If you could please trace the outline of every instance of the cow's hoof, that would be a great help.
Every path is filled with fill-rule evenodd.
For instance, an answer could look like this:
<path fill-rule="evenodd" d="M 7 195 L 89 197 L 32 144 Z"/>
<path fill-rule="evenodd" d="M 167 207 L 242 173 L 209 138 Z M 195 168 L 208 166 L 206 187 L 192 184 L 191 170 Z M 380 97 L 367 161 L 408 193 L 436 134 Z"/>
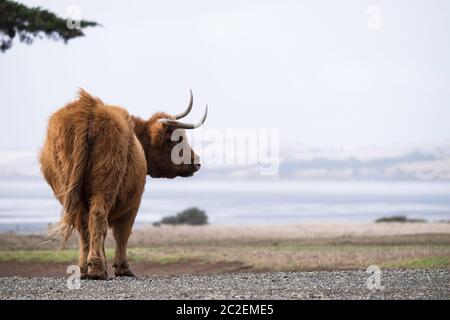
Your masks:
<path fill-rule="evenodd" d="M 113 264 L 113 267 L 115 271 L 115 276 L 118 277 L 135 277 L 135 276 L 131 271 L 129 268 L 129 265 L 127 261 L 123 261 L 125 262 L 118 262 Z"/>
<path fill-rule="evenodd" d="M 98 271 L 89 270 L 87 275 L 87 279 L 94 280 L 107 280 L 108 278 L 107 272 L 106 271 L 102 271 L 98 270 Z"/>
<path fill-rule="evenodd" d="M 124 271 L 115 271 L 115 276 L 118 277 L 135 277 L 135 276 L 130 270 L 126 270 Z"/>
<path fill-rule="evenodd" d="M 108 279 L 107 271 L 106 270 L 106 266 L 99 260 L 93 262 L 88 263 L 88 265 L 87 278 L 93 280 L 104 280 Z"/>
<path fill-rule="evenodd" d="M 89 279 L 88 273 L 81 273 L 80 278 L 82 280 Z"/>
<path fill-rule="evenodd" d="M 81 276 L 80 274 L 80 279 L 85 280 L 83 279 L 88 279 L 88 267 L 87 263 L 83 263 L 85 264 L 80 265 L 80 270 Z"/>

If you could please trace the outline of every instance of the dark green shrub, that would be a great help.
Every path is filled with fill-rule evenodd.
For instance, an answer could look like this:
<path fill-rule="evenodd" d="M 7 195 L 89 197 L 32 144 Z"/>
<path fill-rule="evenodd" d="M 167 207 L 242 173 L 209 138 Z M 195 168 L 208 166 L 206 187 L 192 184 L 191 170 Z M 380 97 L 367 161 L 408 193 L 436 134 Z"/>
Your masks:
<path fill-rule="evenodd" d="M 403 223 L 410 222 L 426 222 L 426 220 L 422 219 L 412 219 L 408 218 L 405 216 L 393 216 L 389 217 L 383 217 L 375 220 L 376 223 L 387 222 L 399 222 Z"/>
<path fill-rule="evenodd" d="M 203 225 L 208 224 L 206 212 L 195 207 L 191 207 L 179 213 L 175 216 L 171 216 L 165 217 L 161 220 L 160 224 L 181 225 L 179 224 L 194 225 Z"/>

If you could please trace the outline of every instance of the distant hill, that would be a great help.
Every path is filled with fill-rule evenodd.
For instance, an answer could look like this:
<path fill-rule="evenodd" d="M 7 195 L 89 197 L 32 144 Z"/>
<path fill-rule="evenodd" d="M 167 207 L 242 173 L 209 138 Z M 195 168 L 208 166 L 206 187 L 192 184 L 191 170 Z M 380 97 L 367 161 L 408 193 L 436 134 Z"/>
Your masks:
<path fill-rule="evenodd" d="M 355 150 L 326 150 L 299 146 L 281 150 L 278 174 L 271 176 L 261 176 L 261 165 L 211 165 L 205 164 L 203 169 L 198 173 L 198 179 L 216 179 L 239 180 L 260 179 L 313 180 L 381 180 L 446 181 L 450 181 L 450 143 L 439 145 L 387 150 L 389 149 L 370 148 Z M 10 151 L 2 150 L 0 154 L 0 178 L 25 177 L 39 177 L 38 153 L 34 151 Z"/>

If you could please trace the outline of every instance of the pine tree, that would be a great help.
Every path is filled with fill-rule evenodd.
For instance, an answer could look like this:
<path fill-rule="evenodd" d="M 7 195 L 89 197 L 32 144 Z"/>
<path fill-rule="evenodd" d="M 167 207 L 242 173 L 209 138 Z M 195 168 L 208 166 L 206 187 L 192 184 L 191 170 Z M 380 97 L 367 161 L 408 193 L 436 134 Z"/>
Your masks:
<path fill-rule="evenodd" d="M 21 42 L 31 44 L 35 38 L 42 38 L 42 34 L 54 40 L 63 40 L 65 44 L 71 39 L 82 36 L 84 36 L 82 29 L 87 27 L 98 26 L 98 23 L 84 20 L 79 21 L 79 28 L 69 28 L 66 19 L 61 18 L 49 11 L 36 7 L 30 8 L 22 4 L 12 1 L 0 0 L 0 51 L 4 52 L 11 48 L 13 39 L 17 36 Z"/>

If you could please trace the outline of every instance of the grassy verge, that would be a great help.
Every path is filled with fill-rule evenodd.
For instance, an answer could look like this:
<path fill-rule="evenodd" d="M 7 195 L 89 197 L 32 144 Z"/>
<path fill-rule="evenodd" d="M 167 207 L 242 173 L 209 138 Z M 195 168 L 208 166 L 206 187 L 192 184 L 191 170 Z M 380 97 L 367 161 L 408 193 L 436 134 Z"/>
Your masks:
<path fill-rule="evenodd" d="M 423 258 L 406 260 L 400 261 L 393 263 L 388 263 L 383 266 L 390 268 L 420 268 L 424 269 L 431 268 L 450 268 L 450 256 L 433 256 L 431 257 L 427 257 Z"/>
<path fill-rule="evenodd" d="M 52 263 L 72 263 L 78 261 L 78 250 L 14 250 L 10 251 L 0 251 L 0 262 L 5 262 L 9 261 L 20 262 Z M 133 249 L 129 249 L 127 253 L 130 261 L 135 262 L 151 261 L 162 265 L 180 262 L 186 260 L 190 260 L 189 256 L 178 253 L 163 252 L 158 253 L 151 249 L 143 248 L 137 248 Z M 114 253 L 114 249 L 106 249 L 106 255 L 108 260 L 112 260 Z"/>
<path fill-rule="evenodd" d="M 222 262 L 237 262 L 252 270 L 281 271 L 345 270 L 354 269 L 364 269 L 373 264 L 388 268 L 450 268 L 450 244 L 436 245 L 414 244 L 410 245 L 364 244 L 322 244 L 276 243 L 278 244 L 226 245 L 180 245 L 145 247 L 132 248 L 127 251 L 131 263 L 152 262 L 165 266 L 190 261 L 195 261 L 207 264 L 212 264 Z M 22 262 L 49 263 L 69 263 L 76 262 L 78 258 L 78 250 L 9 250 L 0 252 L 0 263 L 9 261 Z M 107 258 L 110 262 L 114 253 L 113 249 L 106 249 Z"/>

